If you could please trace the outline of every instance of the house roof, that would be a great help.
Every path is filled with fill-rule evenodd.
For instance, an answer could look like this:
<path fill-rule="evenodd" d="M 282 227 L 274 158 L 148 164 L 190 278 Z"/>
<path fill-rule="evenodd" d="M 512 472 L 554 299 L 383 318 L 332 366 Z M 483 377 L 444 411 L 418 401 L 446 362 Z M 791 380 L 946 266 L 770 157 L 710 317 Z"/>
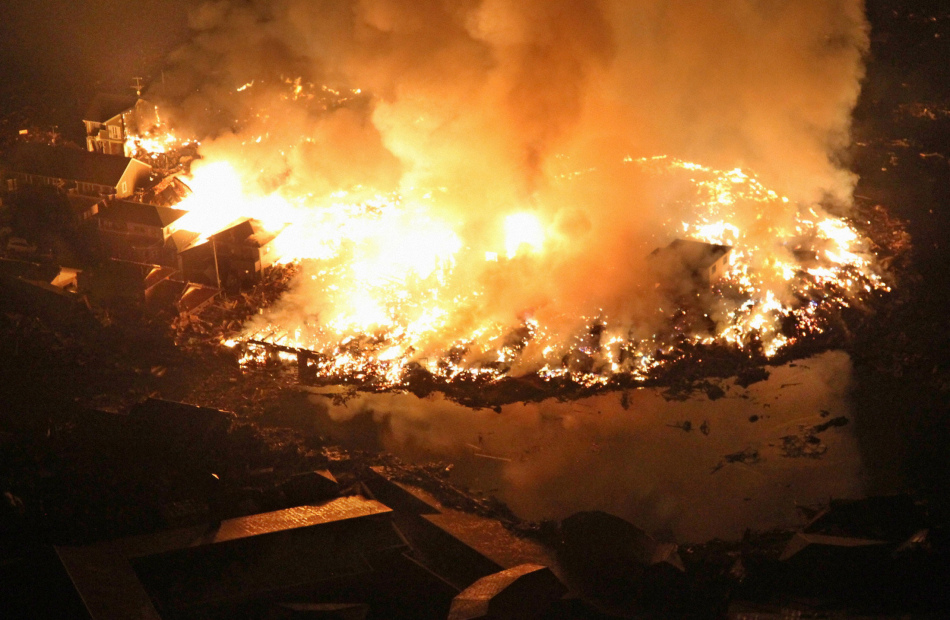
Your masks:
<path fill-rule="evenodd" d="M 114 200 L 100 213 L 99 217 L 106 219 L 161 228 L 166 227 L 185 215 L 187 211 L 155 205 L 122 200 Z"/>
<path fill-rule="evenodd" d="M 261 248 L 276 238 L 281 231 L 272 232 L 264 228 L 262 223 L 255 219 L 244 219 L 210 236 L 219 244 L 245 245 L 250 247 Z"/>
<path fill-rule="evenodd" d="M 90 618 L 133 617 L 158 620 L 162 617 L 152 603 L 153 598 L 164 603 L 163 609 L 204 609 L 198 605 L 215 605 L 213 601 L 230 602 L 319 581 L 335 583 L 346 577 L 353 579 L 367 576 L 372 569 L 365 559 L 392 550 L 406 550 L 406 542 L 392 529 L 392 510 L 378 502 L 358 496 L 344 496 L 319 505 L 305 505 L 272 512 L 224 520 L 211 529 L 205 524 L 84 546 L 56 546 L 56 551 Z M 258 561 L 234 569 L 234 577 L 222 580 L 208 566 L 217 566 L 222 554 L 248 554 Z M 143 561 L 156 568 L 137 570 L 129 560 Z"/>
<path fill-rule="evenodd" d="M 139 99 L 139 97 L 132 95 L 98 93 L 91 102 L 83 118 L 84 121 L 105 122 L 118 115 L 128 111 L 133 108 Z"/>
<path fill-rule="evenodd" d="M 149 272 L 144 281 L 147 290 L 163 281 L 165 281 L 178 271 L 173 268 L 165 266 L 157 265 Z"/>
<path fill-rule="evenodd" d="M 11 171 L 53 178 L 83 182 L 112 187 L 117 187 L 122 177 L 133 161 L 145 166 L 149 165 L 130 158 L 70 148 L 45 146 L 41 144 L 24 143 L 17 145 L 7 153 L 3 165 Z"/>
<path fill-rule="evenodd" d="M 71 194 L 67 196 L 70 207 L 76 215 L 82 215 L 88 212 L 96 205 L 103 200 L 100 198 Z"/>
<path fill-rule="evenodd" d="M 166 246 L 174 248 L 176 254 L 184 250 L 189 248 L 193 241 L 199 237 L 199 233 L 186 230 L 177 230 L 166 239 Z"/>
<path fill-rule="evenodd" d="M 780 557 L 780 561 L 786 561 L 807 549 L 822 548 L 842 550 L 859 548 L 880 547 L 889 545 L 887 541 L 859 538 L 813 534 L 798 532 L 789 542 Z"/>
<path fill-rule="evenodd" d="M 179 300 L 179 310 L 188 314 L 199 309 L 219 294 L 218 289 L 198 285 L 191 283 L 186 288 Z"/>

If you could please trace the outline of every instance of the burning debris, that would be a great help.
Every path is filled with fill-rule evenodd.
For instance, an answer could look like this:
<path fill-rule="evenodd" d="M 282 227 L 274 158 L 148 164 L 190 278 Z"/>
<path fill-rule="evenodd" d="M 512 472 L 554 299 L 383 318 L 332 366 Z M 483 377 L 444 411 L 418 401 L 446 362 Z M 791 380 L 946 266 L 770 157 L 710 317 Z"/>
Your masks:
<path fill-rule="evenodd" d="M 886 269 L 857 212 L 849 209 L 851 179 L 796 131 L 785 127 L 808 154 L 811 177 L 790 183 L 784 173 L 804 164 L 783 149 L 749 160 L 762 166 L 763 178 L 746 168 L 723 169 L 655 153 L 667 144 L 618 141 L 612 155 L 585 152 L 584 144 L 605 129 L 580 112 L 582 103 L 596 109 L 607 95 L 593 78 L 596 42 L 610 31 L 610 20 L 590 9 L 590 40 L 574 50 L 583 69 L 571 95 L 575 108 L 548 105 L 542 95 L 561 80 L 542 70 L 537 92 L 525 92 L 524 105 L 470 106 L 458 101 L 448 120 L 439 106 L 425 112 L 451 126 L 458 117 L 512 143 L 449 141 L 437 129 L 414 125 L 421 113 L 391 92 L 388 71 L 366 73 L 375 52 L 337 67 L 341 84 L 323 83 L 307 75 L 243 75 L 243 67 L 225 64 L 220 100 L 200 103 L 209 116 L 193 118 L 194 102 L 170 86 L 146 97 L 99 97 L 86 116 L 88 150 L 134 156 L 151 165 L 155 179 L 136 193 L 124 180 L 112 192 L 144 202 L 107 204 L 96 220 L 122 242 L 112 257 L 179 266 L 183 281 L 226 290 L 231 297 L 206 314 L 227 316 L 227 324 L 210 326 L 191 303 L 177 326 L 217 336 L 249 365 L 280 359 L 297 363 L 304 383 L 342 383 L 368 390 L 445 390 L 472 404 L 663 383 L 699 385 L 713 399 L 723 394 L 704 378 L 748 369 L 835 334 L 843 315 L 891 288 Z M 828 94 L 829 107 L 846 110 L 864 38 L 860 20 L 850 15 L 836 25 L 848 46 L 838 56 L 815 58 L 840 74 L 840 90 Z M 526 70 L 533 62 L 499 40 L 493 30 L 475 32 L 438 11 L 422 19 L 427 26 L 456 24 L 451 36 L 491 50 Z M 251 291 L 272 265 L 293 265 L 281 297 Z M 342 142 L 360 152 L 367 166 L 353 171 L 325 158 Z M 224 40 L 243 23 L 222 4 L 221 13 L 207 16 Z M 823 119 L 815 133 L 838 137 L 849 121 L 835 114 Z M 525 72 L 499 69 L 494 78 L 518 91 Z M 618 37 L 617 64 L 606 71 L 611 75 L 627 64 L 628 41 Z M 743 159 L 714 149 L 697 154 L 714 162 Z M 543 111 L 556 131 L 550 135 L 528 119 Z M 232 138 L 204 139 L 223 118 Z M 528 162 L 496 155 L 523 144 Z M 670 130 L 671 110 L 655 116 L 659 134 Z M 116 229 L 115 216 L 135 208 L 150 220 L 125 217 Z M 199 46 L 181 50 L 179 60 L 208 52 Z M 554 13 L 542 17 L 554 29 L 564 26 Z M 419 85 L 405 76 L 397 76 L 411 94 Z M 341 59 L 318 56 L 311 60 L 329 67 Z M 468 83 L 446 79 L 446 94 Z M 462 171 L 448 163 L 457 160 L 473 163 Z M 772 48 L 769 38 L 749 44 Z M 528 28 L 524 45 L 539 34 Z M 811 69 L 798 76 L 810 85 Z M 764 87 L 753 79 L 750 93 Z"/>
<path fill-rule="evenodd" d="M 298 14 L 284 6 L 271 14 L 277 49 L 247 31 L 245 16 L 263 8 L 222 5 L 201 10 L 193 26 L 218 42 L 213 51 L 201 35 L 178 52 L 165 80 L 144 96 L 98 99 L 86 119 L 89 149 L 133 155 L 149 163 L 160 178 L 137 197 L 186 212 L 174 225 L 197 239 L 172 241 L 185 279 L 235 293 L 248 288 L 270 264 L 293 264 L 297 274 L 280 300 L 269 300 L 238 329 L 231 319 L 222 337 L 248 364 L 273 359 L 299 360 L 301 378 L 309 382 L 340 382 L 375 390 L 453 386 L 478 389 L 505 382 L 522 394 L 644 385 L 733 348 L 735 358 L 775 359 L 836 329 L 839 314 L 888 290 L 891 284 L 850 201 L 853 178 L 839 167 L 835 153 L 844 143 L 868 37 L 856 3 L 767 18 L 797 35 L 778 39 L 757 32 L 744 42 L 742 55 L 790 60 L 781 73 L 804 92 L 821 92 L 803 107 L 791 96 L 775 98 L 774 71 L 744 75 L 738 62 L 714 65 L 733 79 L 695 81 L 711 60 L 694 43 L 733 30 L 729 11 L 698 21 L 677 10 L 663 18 L 667 34 L 649 44 L 616 29 L 633 8 L 613 3 L 591 7 L 569 0 L 561 12 L 509 3 L 460 9 L 355 4 L 333 15 Z M 313 50 L 294 38 L 301 20 L 326 36 L 326 46 Z M 680 81 L 675 89 L 657 88 L 649 105 L 630 93 L 631 84 Z M 771 131 L 723 104 L 733 100 L 763 111 Z M 679 92 L 691 92 L 701 113 L 681 111 Z M 571 32 L 572 46 L 551 45 L 550 32 Z M 829 26 L 842 45 L 824 55 Z M 734 141 L 721 141 L 723 118 Z M 815 65 L 829 72 L 818 81 Z"/>
<path fill-rule="evenodd" d="M 535 535 L 588 569 L 593 595 L 610 604 L 637 592 L 632 608 L 692 605 L 705 614 L 725 613 L 730 599 L 781 600 L 781 606 L 735 605 L 729 615 L 807 614 L 785 601 L 787 576 L 811 595 L 813 565 L 849 570 L 868 558 L 854 593 L 882 585 L 891 608 L 905 610 L 900 588 L 932 597 L 921 608 L 943 609 L 946 595 L 912 583 L 919 575 L 946 581 L 933 552 L 941 543 L 916 517 L 893 534 L 875 502 L 839 503 L 800 533 L 748 534 L 742 542 L 677 547 L 628 524 L 586 528 L 577 522 L 524 524 L 498 500 L 456 488 L 445 464 L 418 468 L 325 445 L 325 438 L 257 428 L 245 422 L 304 426 L 284 363 L 295 364 L 302 383 L 341 384 L 333 399 L 345 402 L 356 391 L 443 392 L 464 405 L 483 406 L 618 390 L 631 420 L 641 412 L 628 396 L 641 386 L 663 386 L 670 400 L 701 390 L 711 399 L 737 396 L 732 389 L 766 379 L 783 362 L 863 337 L 855 377 L 878 365 L 904 384 L 938 386 L 933 410 L 942 414 L 947 368 L 916 350 L 893 324 L 874 327 L 889 340 L 880 348 L 861 330 L 910 260 L 905 225 L 866 197 L 851 205 L 854 176 L 839 166 L 868 43 L 860 2 L 812 2 L 766 14 L 745 4 L 652 13 L 646 5 L 612 2 L 426 4 L 424 12 L 407 2 L 332 2 L 316 15 L 301 2 L 212 4 L 195 12 L 196 42 L 178 52 L 161 111 L 142 99 L 89 117 L 89 150 L 121 152 L 151 166 L 152 180 L 123 188 L 120 175 L 84 188 L 82 179 L 4 167 L 1 189 L 37 182 L 96 195 L 68 197 L 76 217 L 155 239 L 126 248 L 141 265 L 107 261 L 79 270 L 3 263 L 1 323 L 12 360 L 3 370 L 9 384 L 38 384 L 6 405 L 14 420 L 28 410 L 44 416 L 29 441 L 0 433 L 5 459 L 40 459 L 33 476 L 5 479 L 3 524 L 19 535 L 35 522 L 74 541 L 163 526 L 188 527 L 201 543 L 189 549 L 162 547 L 180 561 L 144 554 L 136 568 L 163 612 L 200 614 L 214 585 L 194 567 L 222 549 L 218 535 L 246 528 L 232 542 L 304 560 L 234 568 L 261 592 L 271 575 L 320 579 L 319 566 L 339 567 L 354 591 L 375 602 L 267 600 L 260 614 L 374 616 L 385 598 L 406 606 L 395 579 L 418 579 L 446 611 L 455 592 L 426 571 L 418 541 L 396 536 L 370 492 L 421 487 L 440 500 L 417 509 L 393 506 L 393 524 L 424 523 L 444 564 L 461 563 L 451 550 L 476 546 L 462 534 L 474 518 Z M 258 525 L 323 514 L 300 503 L 367 508 L 387 548 L 360 555 L 364 525 L 353 525 L 348 547 L 328 558 L 310 545 L 267 546 Z M 699 473 L 739 464 L 756 476 L 780 459 L 730 435 L 729 420 L 689 411 L 666 437 L 719 446 Z M 850 418 L 825 413 L 820 423 L 785 426 L 769 447 L 809 468 Z M 882 169 L 903 166 L 907 155 L 945 171 L 946 155 L 894 136 L 884 142 Z M 913 124 L 946 123 L 945 97 L 895 105 L 891 120 Z M 8 255 L 48 262 L 56 247 L 1 229 Z M 157 400 L 127 406 L 162 389 L 186 391 L 197 402 L 234 409 L 236 416 Z M 554 616 L 599 615 L 580 599 L 557 600 L 555 582 L 545 576 Z M 470 456 L 509 468 L 519 455 L 481 445 Z M 831 577 L 820 600 L 862 606 Z M 149 312 L 159 306 L 172 313 L 176 348 L 158 321 Z M 87 285 L 96 279 L 121 293 L 106 300 Z M 476 566 L 507 570 L 519 573 L 486 553 Z M 122 411 L 75 412 L 72 400 Z M 178 231 L 169 231 L 163 209 L 176 210 Z M 20 140 L 58 141 L 30 129 Z M 597 558 L 619 567 L 604 580 Z M 98 195 L 128 192 L 126 206 Z M 248 593 L 227 585 L 217 591 L 239 599 Z M 638 466 L 646 456 L 624 453 L 618 459 Z M 57 321 L 66 306 L 83 321 Z M 484 591 L 459 601 L 477 600 L 492 608 Z M 144 230 L 131 212 L 150 212 Z M 588 451 L 608 451 L 599 436 Z M 542 423 L 569 427 L 567 417 Z"/>
<path fill-rule="evenodd" d="M 801 216 L 797 229 L 797 243 L 822 250 L 790 252 L 788 262 L 768 258 L 765 273 L 749 266 L 762 260 L 759 248 L 742 248 L 740 231 L 725 225 L 701 225 L 700 230 L 737 239 L 735 248 L 703 242 L 674 242 L 666 251 L 653 253 L 655 263 L 672 252 L 679 258 L 681 248 L 708 248 L 709 261 L 699 256 L 689 259 L 691 275 L 701 263 L 701 300 L 682 297 L 665 334 L 644 339 L 620 335 L 620 329 L 601 316 L 580 335 L 557 339 L 536 319 L 528 318 L 516 329 L 495 324 L 477 329 L 472 337 L 455 341 L 447 351 L 423 355 L 427 342 L 449 327 L 454 313 L 466 312 L 472 301 L 457 297 L 444 304 L 437 296 L 426 302 L 412 301 L 411 290 L 400 292 L 399 287 L 410 280 L 389 279 L 359 294 L 395 295 L 372 303 L 392 304 L 384 315 L 339 315 L 357 299 L 339 299 L 342 285 L 334 283 L 353 266 L 344 262 L 309 277 L 323 287 L 321 296 L 343 302 L 327 306 L 337 318 L 325 325 L 318 315 L 291 330 L 259 318 L 228 342 L 242 342 L 246 363 L 266 358 L 269 354 L 302 360 L 300 374 L 305 381 L 354 383 L 369 389 L 404 387 L 407 375 L 430 375 L 435 383 L 488 383 L 512 376 L 536 376 L 544 385 L 573 384 L 590 387 L 605 386 L 618 376 L 620 381 L 645 382 L 664 371 L 691 346 L 700 351 L 716 344 L 750 350 L 764 360 L 799 342 L 807 342 L 829 326 L 839 311 L 873 298 L 874 292 L 889 289 L 881 272 L 874 268 L 868 242 L 860 242 L 861 254 L 849 245 L 861 240 L 854 226 L 830 216 L 816 223 Z M 781 200 L 760 189 L 741 172 L 721 173 L 705 170 L 718 180 L 713 194 L 699 193 L 708 204 L 730 203 L 722 195 L 740 194 L 736 184 L 760 200 Z M 365 212 L 365 207 L 344 210 L 350 216 L 386 219 L 385 210 L 398 211 L 398 203 Z M 337 258 L 295 260 L 304 275 Z M 451 268 L 443 265 L 429 285 L 439 288 L 453 276 Z M 284 316 L 280 303 L 263 315 Z M 695 173 L 704 169 L 674 162 L 673 169 L 685 167 Z M 789 295 L 788 287 L 798 287 L 787 303 L 778 300 Z M 422 323 L 407 321 L 421 312 Z M 523 358 L 541 354 L 537 363 Z M 387 323 L 377 323 L 388 312 Z M 400 317 L 400 307 L 410 312 Z M 808 217 L 819 217 L 813 209 Z"/>

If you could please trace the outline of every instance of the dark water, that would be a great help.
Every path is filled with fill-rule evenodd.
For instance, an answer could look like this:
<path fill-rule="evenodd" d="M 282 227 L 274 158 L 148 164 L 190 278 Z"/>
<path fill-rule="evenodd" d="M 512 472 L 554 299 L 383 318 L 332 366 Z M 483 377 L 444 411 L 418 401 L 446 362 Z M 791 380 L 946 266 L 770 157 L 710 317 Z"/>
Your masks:
<path fill-rule="evenodd" d="M 439 397 L 424 399 L 405 394 L 363 395 L 336 406 L 326 395 L 311 395 L 320 412 L 320 432 L 350 447 L 383 448 L 411 462 L 443 460 L 453 463 L 453 480 L 501 498 L 521 517 L 534 520 L 564 517 L 580 510 L 599 509 L 619 514 L 650 530 L 679 540 L 700 541 L 714 537 L 739 538 L 746 527 L 761 529 L 798 524 L 797 504 L 813 504 L 834 497 L 860 496 L 865 487 L 859 448 L 850 424 L 832 427 L 807 439 L 807 429 L 842 416 L 851 417 L 847 397 L 851 379 L 851 361 L 845 353 L 835 351 L 772 370 L 770 379 L 745 389 L 724 381 L 727 397 L 712 402 L 704 396 L 681 402 L 667 402 L 658 390 L 648 389 L 603 395 L 572 402 L 519 403 L 503 407 L 501 412 L 468 409 Z M 742 452 L 746 458 L 729 463 L 723 456 Z M 802 446 L 814 456 L 794 456 Z"/>

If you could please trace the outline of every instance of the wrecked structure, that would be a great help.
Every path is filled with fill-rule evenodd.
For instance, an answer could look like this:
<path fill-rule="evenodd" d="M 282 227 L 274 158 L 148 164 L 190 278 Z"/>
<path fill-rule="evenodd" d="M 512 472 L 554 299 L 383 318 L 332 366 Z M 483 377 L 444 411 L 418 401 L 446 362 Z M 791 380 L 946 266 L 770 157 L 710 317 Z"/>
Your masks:
<path fill-rule="evenodd" d="M 236 488 L 235 477 L 247 477 L 230 469 L 230 454 L 246 442 L 226 412 L 151 398 L 133 407 L 126 416 L 92 411 L 81 414 L 87 425 L 95 426 L 104 446 L 117 446 L 106 456 L 130 472 L 143 467 L 181 488 L 201 489 L 204 503 L 179 492 L 158 511 L 162 525 L 144 532 L 86 544 L 56 544 L 55 560 L 76 595 L 73 604 L 94 619 L 133 617 L 159 619 L 258 617 L 296 617 L 293 612 L 360 611 L 366 618 L 447 618 L 451 609 L 470 606 L 452 601 L 481 578 L 494 584 L 490 607 L 523 609 L 536 618 L 560 605 L 565 589 L 553 550 L 509 531 L 496 520 L 458 510 L 421 487 L 401 480 L 407 470 L 399 466 L 364 469 L 348 459 L 328 460 L 328 469 L 300 471 L 289 476 L 264 471 Z M 519 592 L 523 600 L 509 601 L 503 591 Z M 459 600 L 471 599 L 471 590 Z"/>
<path fill-rule="evenodd" d="M 666 281 L 685 279 L 704 286 L 712 285 L 725 275 L 734 257 L 730 246 L 708 243 L 691 239 L 681 239 L 677 238 L 666 246 L 655 250 L 649 256 L 652 265 Z"/>
<path fill-rule="evenodd" d="M 139 480 L 149 492 L 150 509 L 140 514 L 143 523 L 119 536 L 56 542 L 49 570 L 63 580 L 65 599 L 93 619 L 128 617 L 175 619 L 332 617 L 465 619 L 488 618 L 726 617 L 757 618 L 752 610 L 776 609 L 777 617 L 819 617 L 835 604 L 861 610 L 855 594 L 877 592 L 885 602 L 910 592 L 939 597 L 926 578 L 939 575 L 943 542 L 921 533 L 931 526 L 918 505 L 903 496 L 833 501 L 804 527 L 810 537 L 830 537 L 829 531 L 895 541 L 851 545 L 820 557 L 801 551 L 788 555 L 800 538 L 785 530 L 747 535 L 742 541 L 684 545 L 659 540 L 625 519 L 601 511 L 578 512 L 557 522 L 525 523 L 492 498 L 456 487 L 445 473 L 445 465 L 411 466 L 384 455 L 352 454 L 337 448 L 293 456 L 283 435 L 278 440 L 281 459 L 260 461 L 261 449 L 235 415 L 223 411 L 150 398 L 121 414 L 89 410 L 74 417 L 85 433 L 94 433 L 104 469 L 121 468 L 117 484 Z M 861 588 L 849 589 L 830 568 L 861 576 Z M 896 542 L 916 529 L 909 542 Z"/>
<path fill-rule="evenodd" d="M 243 218 L 206 237 L 202 238 L 181 250 L 178 255 L 179 267 L 185 278 L 193 282 L 227 288 L 233 290 L 253 284 L 259 280 L 263 270 L 275 264 L 278 258 L 274 245 L 281 232 L 268 230 L 257 219 Z"/>
<path fill-rule="evenodd" d="M 87 151 L 111 155 L 132 157 L 135 153 L 128 141 L 130 134 L 158 123 L 157 107 L 138 96 L 131 96 L 103 93 L 98 93 L 90 104 L 83 118 L 86 134 Z"/>
<path fill-rule="evenodd" d="M 173 207 L 189 196 L 192 192 L 190 188 L 182 179 L 178 174 L 170 174 L 144 190 L 141 197 L 142 202 L 167 207 Z"/>

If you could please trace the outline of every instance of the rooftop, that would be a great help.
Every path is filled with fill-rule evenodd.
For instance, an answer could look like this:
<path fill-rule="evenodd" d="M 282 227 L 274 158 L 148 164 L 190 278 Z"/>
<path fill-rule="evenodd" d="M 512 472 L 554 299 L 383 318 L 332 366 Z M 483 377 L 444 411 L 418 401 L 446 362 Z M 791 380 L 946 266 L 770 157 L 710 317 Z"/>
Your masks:
<path fill-rule="evenodd" d="M 261 222 L 255 219 L 244 219 L 225 228 L 211 236 L 218 244 L 246 245 L 259 248 L 264 246 L 276 238 L 279 232 L 272 232 L 264 228 Z"/>
<path fill-rule="evenodd" d="M 118 185 L 123 175 L 134 160 L 130 158 L 87 151 L 74 148 L 54 147 L 39 144 L 21 143 L 10 150 L 0 165 L 11 171 L 59 179 L 71 180 L 113 187 Z"/>
<path fill-rule="evenodd" d="M 105 122 L 133 108 L 139 99 L 136 95 L 131 95 L 99 93 L 94 98 L 90 104 L 83 118 L 84 121 Z"/>
<path fill-rule="evenodd" d="M 161 228 L 167 227 L 187 213 L 188 211 L 155 205 L 122 200 L 112 200 L 100 214 L 101 218 Z"/>
<path fill-rule="evenodd" d="M 690 239 L 676 239 L 664 248 L 658 248 L 650 254 L 650 258 L 659 258 L 676 256 L 684 265 L 695 270 L 708 268 L 721 258 L 730 252 L 732 248 L 726 245 L 712 244 Z"/>

